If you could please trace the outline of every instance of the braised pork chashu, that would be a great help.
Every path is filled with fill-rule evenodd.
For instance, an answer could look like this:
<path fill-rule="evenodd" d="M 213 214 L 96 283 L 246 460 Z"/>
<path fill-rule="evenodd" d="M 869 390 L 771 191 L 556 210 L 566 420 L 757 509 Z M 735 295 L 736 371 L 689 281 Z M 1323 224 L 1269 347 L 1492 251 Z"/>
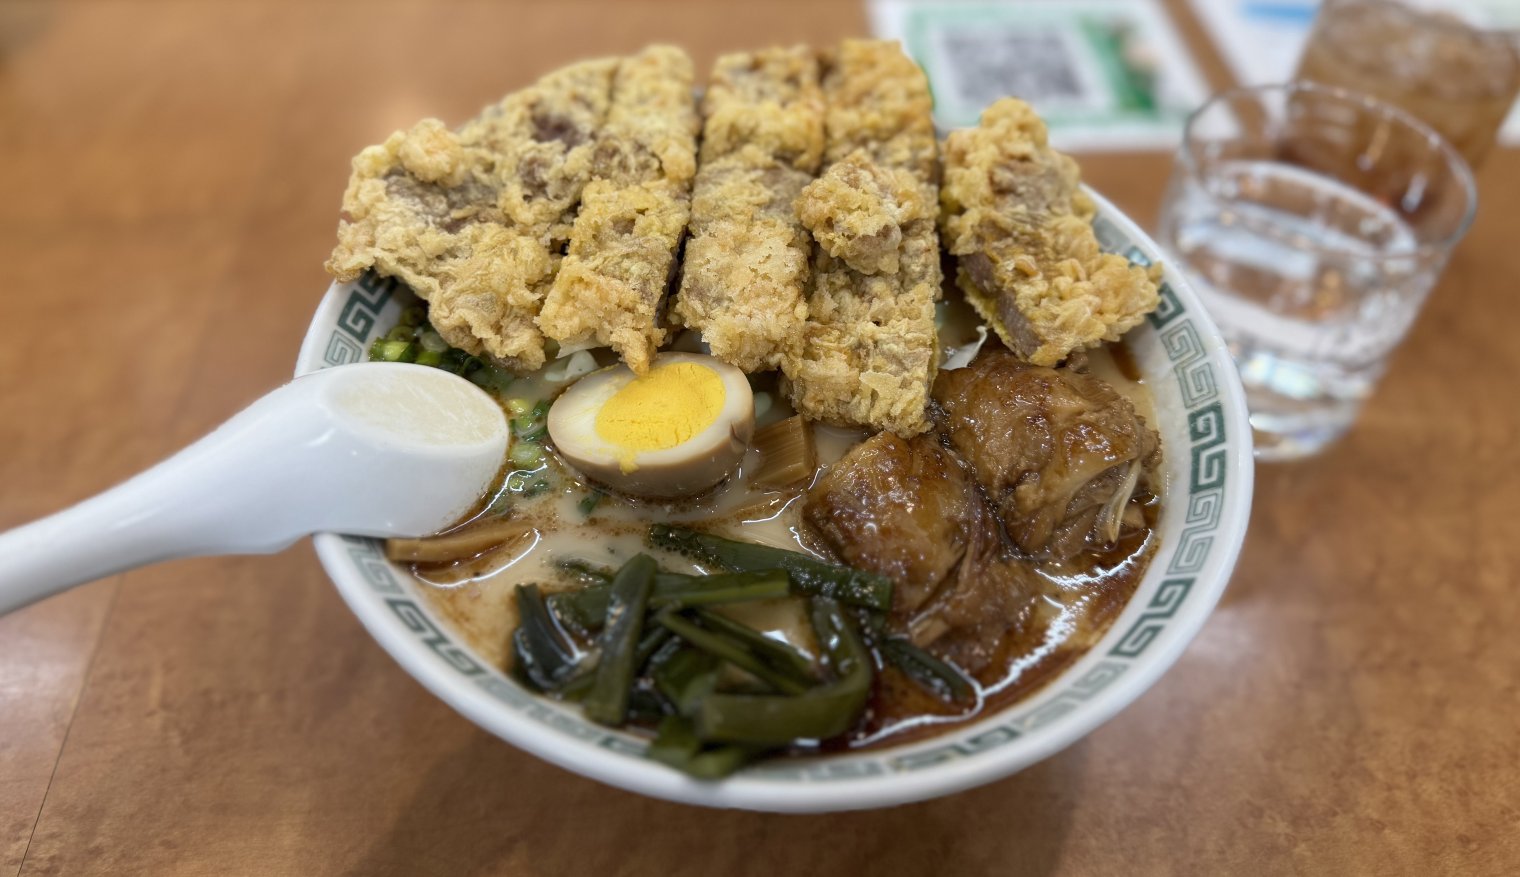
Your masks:
<path fill-rule="evenodd" d="M 1007 350 L 986 350 L 967 368 L 943 372 L 935 383 L 936 422 L 947 441 L 959 454 L 996 510 L 1008 535 L 1025 555 L 1043 560 L 1065 561 L 1109 541 L 1114 523 L 1148 469 L 1158 461 L 1159 439 L 1126 399 L 1098 378 L 1071 368 L 1055 369 L 1029 365 Z"/>

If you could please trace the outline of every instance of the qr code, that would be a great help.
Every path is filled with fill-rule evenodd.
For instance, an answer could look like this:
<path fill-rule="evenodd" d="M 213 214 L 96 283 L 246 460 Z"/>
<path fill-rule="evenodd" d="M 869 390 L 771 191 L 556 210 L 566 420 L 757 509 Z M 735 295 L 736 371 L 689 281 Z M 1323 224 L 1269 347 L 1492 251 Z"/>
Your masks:
<path fill-rule="evenodd" d="M 1089 103 L 1094 97 L 1091 86 L 1082 75 L 1068 32 L 1057 28 L 1037 28 L 1025 26 L 1018 29 L 948 27 L 934 33 L 935 56 L 943 60 L 944 86 L 950 89 L 956 102 L 971 107 L 985 106 L 1006 95 L 1017 95 L 1041 107 Z"/>

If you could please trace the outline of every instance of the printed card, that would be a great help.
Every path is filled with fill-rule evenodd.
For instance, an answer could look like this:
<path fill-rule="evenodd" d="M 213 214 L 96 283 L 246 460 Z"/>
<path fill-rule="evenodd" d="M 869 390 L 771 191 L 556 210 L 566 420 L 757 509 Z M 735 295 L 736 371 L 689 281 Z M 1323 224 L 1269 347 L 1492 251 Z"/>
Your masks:
<path fill-rule="evenodd" d="M 1014 96 L 1028 100 L 1049 124 L 1053 143 L 1064 151 L 1166 149 L 1176 147 L 1186 115 L 1204 101 L 1209 91 L 1163 7 L 1154 0 L 1010 0 L 1006 2 L 955 2 L 951 0 L 871 0 L 870 11 L 877 35 L 901 40 L 907 52 L 927 71 L 934 94 L 936 123 L 943 130 L 975 125 L 983 108 L 1001 97 Z"/>

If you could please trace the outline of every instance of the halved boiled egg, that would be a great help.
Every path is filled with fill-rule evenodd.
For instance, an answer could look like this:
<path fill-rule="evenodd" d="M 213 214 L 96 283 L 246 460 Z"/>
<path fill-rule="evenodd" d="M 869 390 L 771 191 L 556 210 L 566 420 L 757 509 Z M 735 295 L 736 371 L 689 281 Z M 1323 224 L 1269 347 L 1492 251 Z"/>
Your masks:
<path fill-rule="evenodd" d="M 629 494 L 664 498 L 696 495 L 725 479 L 743 459 L 754 427 L 754 399 L 748 380 L 742 371 L 705 354 L 667 352 L 656 355 L 647 374 L 638 377 L 624 364 L 587 374 L 561 394 L 549 409 L 547 424 L 550 439 L 564 460 L 594 480 Z"/>

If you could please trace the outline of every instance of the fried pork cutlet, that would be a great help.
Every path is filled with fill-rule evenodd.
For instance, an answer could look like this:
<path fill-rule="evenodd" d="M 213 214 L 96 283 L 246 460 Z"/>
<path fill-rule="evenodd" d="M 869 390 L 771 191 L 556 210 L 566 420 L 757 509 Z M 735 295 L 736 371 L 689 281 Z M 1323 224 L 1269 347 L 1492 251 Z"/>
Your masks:
<path fill-rule="evenodd" d="M 806 46 L 724 56 L 718 60 L 703 102 L 704 127 L 702 162 L 693 193 L 691 235 L 686 247 L 680 291 L 672 311 L 674 319 L 700 331 L 714 355 L 746 371 L 778 367 L 785 353 L 798 345 L 807 310 L 804 298 L 811 244 L 794 211 L 793 202 L 817 170 L 823 148 L 823 102 L 816 58 Z"/>
<path fill-rule="evenodd" d="M 644 373 L 665 334 L 657 322 L 659 306 L 671 276 L 677 249 L 689 218 L 691 184 L 696 170 L 696 135 L 699 125 L 693 95 L 692 60 L 680 49 L 655 45 L 618 65 L 606 124 L 596 137 L 590 182 L 584 188 L 567 251 L 538 319 L 541 330 L 564 347 L 610 345 L 636 373 Z"/>
<path fill-rule="evenodd" d="M 801 45 L 792 47 L 775 47 L 751 53 L 736 53 L 720 57 L 715 64 L 702 104 L 703 123 L 702 164 L 712 162 L 748 147 L 757 147 L 762 153 L 810 174 L 817 173 L 824 147 L 823 98 L 819 83 L 819 63 L 813 49 Z"/>
<path fill-rule="evenodd" d="M 862 274 L 892 274 L 898 271 L 904 226 L 915 220 L 933 219 L 935 209 L 924 198 L 924 187 L 907 171 L 882 167 L 871 160 L 864 150 L 857 150 L 848 157 L 833 164 L 823 176 L 806 187 L 795 204 L 797 216 L 823 249 Z"/>
<path fill-rule="evenodd" d="M 761 153 L 755 147 L 704 165 L 698 174 L 694 197 L 691 236 L 686 245 L 680 291 L 671 314 L 677 321 L 699 330 L 714 356 L 750 372 L 779 366 L 784 355 L 797 346 L 807 314 L 805 296 L 811 243 L 792 209 L 792 202 L 812 178 L 806 173 Z"/>
<path fill-rule="evenodd" d="M 938 357 L 938 340 L 933 311 L 940 287 L 938 244 L 932 222 L 916 221 L 905 230 L 901 270 L 893 275 L 862 275 L 819 248 L 814 253 L 814 276 L 801 355 L 788 359 L 784 369 L 790 383 L 789 396 L 795 408 L 811 419 L 838 424 L 888 430 L 908 437 L 929 428 L 925 408 Z"/>
<path fill-rule="evenodd" d="M 430 303 L 430 319 L 445 339 L 455 346 L 527 371 L 544 362 L 544 340 L 534 321 L 549 286 L 584 187 L 591 175 L 594 134 L 608 114 L 615 59 L 577 64 L 545 76 L 536 84 L 509 96 L 454 133 L 432 118 L 359 153 L 344 200 L 338 243 L 326 267 L 339 280 L 352 280 L 369 269 L 400 279 Z"/>
<path fill-rule="evenodd" d="M 813 273 L 808 302 L 809 315 L 800 349 L 782 362 L 794 408 L 812 420 L 890 430 L 906 437 L 930 428 L 925 409 L 939 354 L 933 307 L 940 294 L 938 240 L 933 219 L 920 217 L 900 224 L 896 273 L 865 274 L 830 252 L 827 232 L 814 248 Z M 827 102 L 825 157 L 835 164 L 850 163 L 837 172 L 827 167 L 817 203 L 842 199 L 853 183 L 904 173 L 917 185 L 922 203 L 937 203 L 935 143 L 927 81 L 922 72 L 893 42 L 845 40 L 823 82 Z M 864 192 L 850 198 L 853 227 L 884 227 L 898 222 L 898 205 L 876 193 Z M 809 214 L 814 201 L 804 198 L 798 209 Z"/>
<path fill-rule="evenodd" d="M 831 60 L 824 84 L 827 102 L 825 166 L 842 161 L 858 150 L 864 150 L 877 165 L 905 170 L 928 184 L 938 183 L 938 146 L 932 118 L 933 101 L 924 73 L 895 41 L 856 40 L 844 40 Z"/>
<path fill-rule="evenodd" d="M 1076 350 L 1116 340 L 1158 305 L 1157 286 L 1151 272 L 1118 255 L 1102 253 L 1092 227 L 1093 202 L 1080 191 L 1077 163 L 1049 147 L 1046 126 L 1025 102 L 1004 98 L 986 109 L 977 128 L 953 132 L 946 141 L 941 223 L 950 252 L 959 257 L 958 282 L 969 302 L 1011 350 L 1033 365 L 1054 366 Z"/>

